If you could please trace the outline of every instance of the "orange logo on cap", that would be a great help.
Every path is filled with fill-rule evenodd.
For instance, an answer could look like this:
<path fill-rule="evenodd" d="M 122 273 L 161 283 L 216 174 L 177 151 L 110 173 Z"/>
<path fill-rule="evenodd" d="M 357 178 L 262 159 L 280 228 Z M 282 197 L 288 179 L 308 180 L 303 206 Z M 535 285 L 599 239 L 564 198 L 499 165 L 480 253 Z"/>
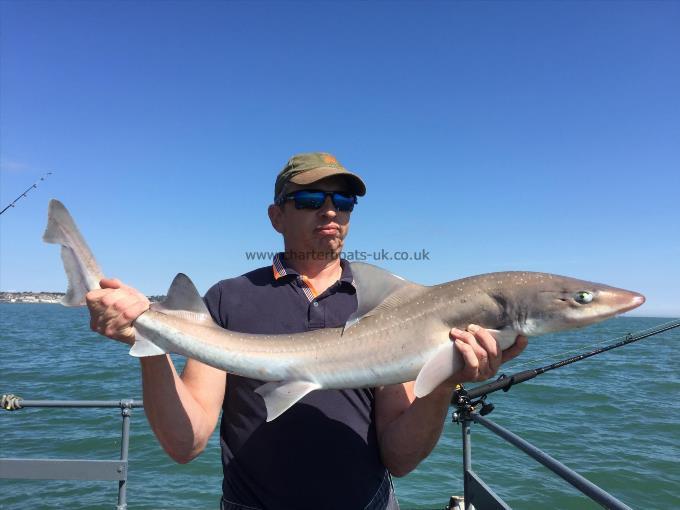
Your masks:
<path fill-rule="evenodd" d="M 329 164 L 338 164 L 337 159 L 331 155 L 324 155 L 323 158 L 324 161 Z"/>

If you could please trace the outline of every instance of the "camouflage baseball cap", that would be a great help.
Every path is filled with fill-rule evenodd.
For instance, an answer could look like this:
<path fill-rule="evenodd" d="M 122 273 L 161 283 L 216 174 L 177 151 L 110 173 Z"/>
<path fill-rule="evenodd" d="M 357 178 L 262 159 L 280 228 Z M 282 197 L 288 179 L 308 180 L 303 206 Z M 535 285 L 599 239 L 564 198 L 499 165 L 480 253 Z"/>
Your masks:
<path fill-rule="evenodd" d="M 327 177 L 338 175 L 345 176 L 348 183 L 356 195 L 361 196 L 365 195 L 366 191 L 366 187 L 360 177 L 348 171 L 345 167 L 340 164 L 334 156 L 328 153 L 320 152 L 298 154 L 292 157 L 278 175 L 276 181 L 274 199 L 276 200 L 283 190 L 286 183 L 290 182 L 301 185 L 305 185 L 313 183 Z"/>

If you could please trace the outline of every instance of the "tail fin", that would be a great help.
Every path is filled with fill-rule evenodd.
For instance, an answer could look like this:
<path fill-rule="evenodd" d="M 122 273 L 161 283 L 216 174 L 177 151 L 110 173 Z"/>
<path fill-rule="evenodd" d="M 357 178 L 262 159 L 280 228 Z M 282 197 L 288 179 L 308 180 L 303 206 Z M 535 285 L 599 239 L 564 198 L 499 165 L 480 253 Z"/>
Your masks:
<path fill-rule="evenodd" d="M 68 211 L 62 203 L 54 199 L 49 202 L 47 227 L 42 239 L 47 243 L 58 244 L 62 246 L 61 253 L 63 264 L 68 280 L 68 290 L 61 303 L 66 306 L 80 306 L 85 304 L 85 295 L 88 291 L 100 288 L 99 283 L 103 276 L 101 271 L 95 259 Z"/>

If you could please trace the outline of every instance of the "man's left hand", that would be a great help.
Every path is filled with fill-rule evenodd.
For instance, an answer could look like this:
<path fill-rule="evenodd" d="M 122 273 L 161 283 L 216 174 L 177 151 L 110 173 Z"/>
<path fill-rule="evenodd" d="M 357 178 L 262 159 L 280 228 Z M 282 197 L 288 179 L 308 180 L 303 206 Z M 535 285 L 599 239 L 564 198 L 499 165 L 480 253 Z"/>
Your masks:
<path fill-rule="evenodd" d="M 494 376 L 497 372 L 501 364 L 519 355 L 528 344 L 528 339 L 523 336 L 517 336 L 515 343 L 506 350 L 501 351 L 496 340 L 488 330 L 472 324 L 465 331 L 454 328 L 450 331 L 450 336 L 459 352 L 462 356 L 465 364 L 463 369 L 452 376 L 452 377 L 443 384 L 450 387 L 460 383 L 482 381 Z"/>

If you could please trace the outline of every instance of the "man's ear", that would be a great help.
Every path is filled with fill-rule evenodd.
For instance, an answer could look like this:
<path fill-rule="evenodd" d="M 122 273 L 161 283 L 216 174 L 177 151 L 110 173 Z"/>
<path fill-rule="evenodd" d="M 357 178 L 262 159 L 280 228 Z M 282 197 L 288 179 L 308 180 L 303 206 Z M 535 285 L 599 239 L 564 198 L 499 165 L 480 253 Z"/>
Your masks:
<path fill-rule="evenodd" d="M 271 204 L 268 208 L 268 215 L 271 223 L 273 227 L 278 233 L 283 234 L 283 211 L 281 206 L 275 204 Z"/>

